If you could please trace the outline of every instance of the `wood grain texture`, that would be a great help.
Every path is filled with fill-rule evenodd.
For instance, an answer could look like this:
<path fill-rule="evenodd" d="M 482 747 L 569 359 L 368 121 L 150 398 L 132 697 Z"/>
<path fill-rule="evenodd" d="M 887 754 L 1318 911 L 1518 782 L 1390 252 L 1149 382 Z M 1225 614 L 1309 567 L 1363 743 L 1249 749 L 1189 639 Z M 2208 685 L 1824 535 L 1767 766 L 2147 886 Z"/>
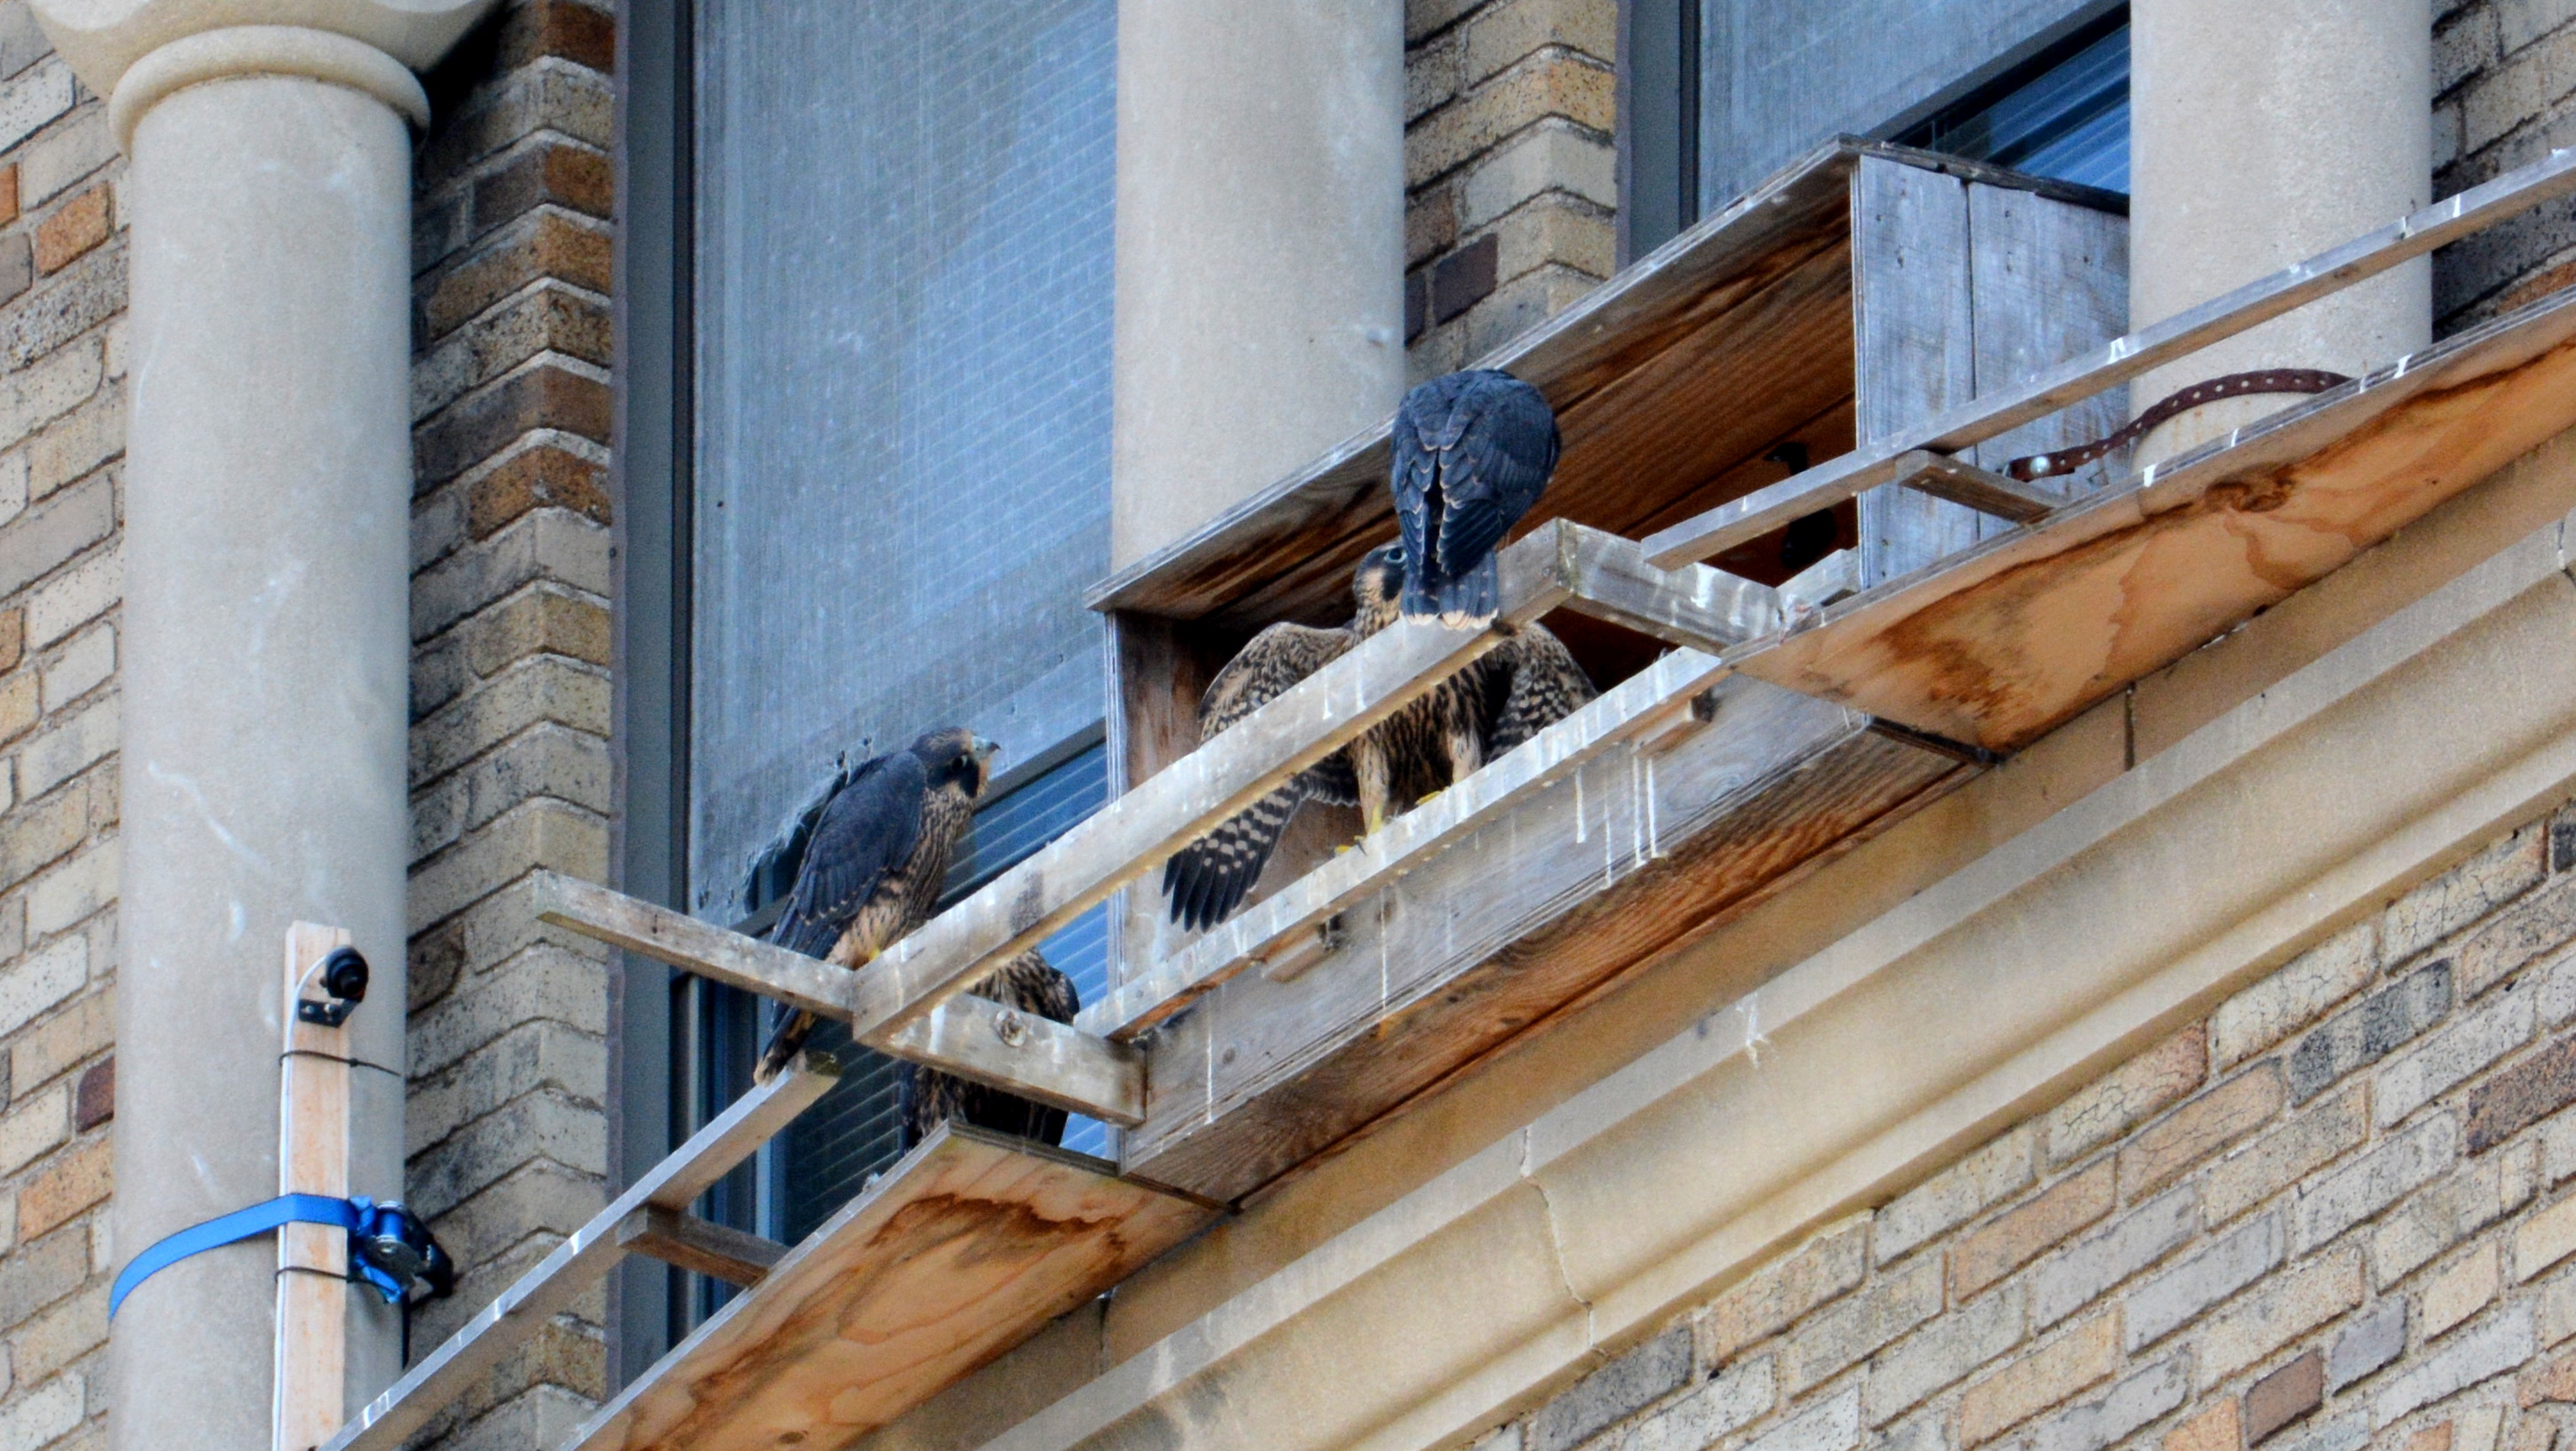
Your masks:
<path fill-rule="evenodd" d="M 273 1398 L 274 1451 L 304 1451 L 328 1438 L 343 1422 L 349 1280 L 348 1234 L 335 1226 L 290 1223 L 279 1229 Z M 297 921 L 288 930 L 284 948 L 279 1191 L 345 1198 L 350 1194 L 350 1050 L 348 1028 L 302 1022 L 294 1009 L 301 988 L 317 1002 L 325 995 L 305 978 L 332 951 L 353 941 L 347 930 Z"/>
<path fill-rule="evenodd" d="M 1853 293 L 1857 431 L 1869 443 L 1892 437 L 1974 397 L 1977 390 L 1971 284 L 1972 266 L 1967 183 L 1882 157 L 1859 157 L 1852 179 Z M 1975 542 L 1979 517 L 1972 511 L 1922 492 L 1888 484 L 1860 495 L 1860 559 L 1865 586 L 1900 576 Z"/>
<path fill-rule="evenodd" d="M 1290 982 L 1239 973 L 1153 1035 L 1147 1121 L 1123 1139 L 1129 1172 L 1227 1202 L 1255 1191 L 1401 1106 L 1524 1031 L 1584 1000 L 1653 954 L 1716 925 L 1965 776 L 1953 762 L 1873 734 L 1865 717 L 1756 682 L 1728 678 L 1714 687 L 1710 724 L 1663 741 L 1607 750 L 1515 800 L 1514 807 L 1345 912 L 1341 947 Z"/>
<path fill-rule="evenodd" d="M 633 1216 L 649 1207 L 682 1212 L 833 1086 L 841 1070 L 828 1056 L 802 1054 L 768 1084 L 755 1086 L 548 1254 L 334 1434 L 320 1451 L 395 1451 L 553 1317 L 565 1310 L 629 1252 L 620 1232 Z"/>
<path fill-rule="evenodd" d="M 770 1451 L 790 1443 L 803 1451 L 838 1451 L 996 1357 L 1202 1228 L 1215 1213 L 1199 1203 L 1114 1178 L 1106 1164 L 950 1124 L 928 1139 L 612 1401 L 564 1443 L 564 1451 Z"/>
<path fill-rule="evenodd" d="M 2008 390 L 2128 331 L 2127 218 L 2122 214 L 2005 187 L 1971 183 L 1968 193 L 1975 378 L 1980 393 Z M 2128 422 L 2127 386 L 2118 384 L 2068 407 L 1979 444 L 1966 458 L 1997 473 L 2011 460 L 2103 438 Z M 2088 493 L 2108 482 L 2107 460 L 2036 485 L 2063 498 Z M 1980 539 L 2005 532 L 1990 519 L 1980 525 Z"/>
<path fill-rule="evenodd" d="M 1944 736 L 2001 751 L 2015 748 L 2336 568 L 2432 507 L 2576 422 L 2576 292 L 2560 292 L 2068 506 L 2042 525 L 1981 546 L 1930 575 L 1864 594 L 1826 610 L 1814 625 L 1738 657 L 1742 671 Z"/>
<path fill-rule="evenodd" d="M 1889 480 L 1895 457 L 1917 448 L 1956 454 L 2370 276 L 2374 276 L 2505 218 L 2576 192 L 2576 150 L 2563 150 L 2160 322 L 2134 331 L 2030 379 L 1947 411 L 1916 430 L 1878 440 L 1643 539 L 1648 559 L 1664 567 L 1718 556 L 1805 512 L 1836 503 Z"/>
<path fill-rule="evenodd" d="M 1961 505 L 2010 526 L 2042 519 L 2065 502 L 2063 498 L 2044 489 L 1955 458 L 1917 450 L 1897 461 L 1897 485 Z"/>
<path fill-rule="evenodd" d="M 788 1251 L 787 1245 L 658 1205 L 647 1204 L 624 1219 L 617 1232 L 617 1244 L 628 1253 L 645 1255 L 674 1266 L 741 1286 L 756 1284 Z"/>

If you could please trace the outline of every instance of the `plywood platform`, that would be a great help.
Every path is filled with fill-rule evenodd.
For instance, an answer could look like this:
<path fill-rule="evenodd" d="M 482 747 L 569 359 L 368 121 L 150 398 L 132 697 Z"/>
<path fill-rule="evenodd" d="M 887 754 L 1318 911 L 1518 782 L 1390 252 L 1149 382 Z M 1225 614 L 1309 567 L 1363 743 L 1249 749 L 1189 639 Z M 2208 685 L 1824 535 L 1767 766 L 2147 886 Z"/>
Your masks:
<path fill-rule="evenodd" d="M 2451 339 L 2073 505 L 2034 528 L 2018 530 L 1828 609 L 1774 644 L 1747 649 L 1735 662 L 1741 672 L 1952 739 L 2008 752 L 2312 583 L 2505 463 L 2576 424 L 2576 291 L 2567 291 Z"/>
<path fill-rule="evenodd" d="M 609 1404 L 566 1443 L 565 1451 L 769 1451 L 790 1443 L 805 1451 L 834 1451 L 927 1399 L 1111 1286 L 1208 1223 L 1215 1212 L 1195 1201 L 1118 1179 L 1107 1163 L 951 1124 L 913 1151 Z"/>

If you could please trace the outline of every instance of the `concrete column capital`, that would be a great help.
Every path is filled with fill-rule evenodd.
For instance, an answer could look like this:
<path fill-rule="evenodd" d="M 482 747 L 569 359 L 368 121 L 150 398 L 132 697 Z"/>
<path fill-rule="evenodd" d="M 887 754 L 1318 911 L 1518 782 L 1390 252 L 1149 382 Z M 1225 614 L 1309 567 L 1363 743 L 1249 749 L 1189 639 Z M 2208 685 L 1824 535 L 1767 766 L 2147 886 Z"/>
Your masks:
<path fill-rule="evenodd" d="M 33 0 L 33 11 L 61 57 L 88 88 L 110 100 L 110 122 L 121 143 L 130 144 L 133 126 L 152 104 L 176 91 L 201 82 L 243 75 L 300 75 L 372 94 L 417 125 L 427 124 L 427 99 L 410 73 L 433 66 L 497 0 Z"/>

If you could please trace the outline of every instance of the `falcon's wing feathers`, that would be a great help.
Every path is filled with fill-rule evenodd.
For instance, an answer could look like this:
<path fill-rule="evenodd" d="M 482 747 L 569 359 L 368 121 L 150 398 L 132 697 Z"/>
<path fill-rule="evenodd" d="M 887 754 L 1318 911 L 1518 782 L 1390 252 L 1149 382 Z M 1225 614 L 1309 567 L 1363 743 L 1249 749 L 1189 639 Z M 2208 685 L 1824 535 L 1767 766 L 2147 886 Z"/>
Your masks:
<path fill-rule="evenodd" d="M 1346 753 L 1337 752 L 1288 781 L 1166 860 L 1162 883 L 1174 920 L 1187 928 L 1210 926 L 1232 912 L 1260 875 L 1272 850 L 1302 803 L 1310 797 L 1343 804 L 1357 801 L 1356 782 Z M 1350 649 L 1356 637 L 1348 630 L 1323 630 L 1284 622 L 1264 628 L 1217 676 L 1203 697 L 1199 713 L 1202 744 Z"/>
<path fill-rule="evenodd" d="M 772 943 L 818 958 L 829 952 L 851 920 L 887 874 L 909 859 L 919 839 L 927 778 L 921 760 L 907 750 L 869 760 L 829 802 L 817 822 L 789 901 L 771 935 Z"/>
<path fill-rule="evenodd" d="M 1455 410 L 1454 444 L 1445 452 L 1440 484 L 1444 513 L 1438 527 L 1438 570 L 1456 576 L 1490 553 L 1513 524 L 1536 502 L 1551 476 L 1562 446 L 1557 426 L 1542 400 L 1523 387 L 1486 385 L 1471 390 Z"/>
<path fill-rule="evenodd" d="M 1591 679 L 1559 639 L 1539 624 L 1526 626 L 1488 658 L 1503 657 L 1511 679 L 1488 752 L 1489 759 L 1500 757 L 1594 699 L 1598 693 Z"/>

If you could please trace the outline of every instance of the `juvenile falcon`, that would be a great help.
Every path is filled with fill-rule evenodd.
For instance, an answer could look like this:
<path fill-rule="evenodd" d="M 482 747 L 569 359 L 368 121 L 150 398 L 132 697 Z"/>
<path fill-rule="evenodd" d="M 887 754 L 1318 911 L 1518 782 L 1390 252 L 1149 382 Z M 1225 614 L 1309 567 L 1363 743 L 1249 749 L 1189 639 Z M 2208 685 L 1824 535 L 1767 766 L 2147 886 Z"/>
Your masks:
<path fill-rule="evenodd" d="M 974 809 L 989 779 L 988 763 L 997 748 L 960 727 L 924 733 L 910 748 L 867 760 L 830 799 L 816 820 L 785 909 L 768 937 L 775 944 L 855 971 L 927 920 L 941 895 L 953 851 L 972 826 Z M 801 1048 L 816 1022 L 812 1013 L 798 1011 L 773 1035 L 755 1070 L 755 1080 L 767 1082 Z"/>
<path fill-rule="evenodd" d="M 1453 627 L 1484 627 L 1499 611 L 1499 575 L 1492 551 L 1541 495 L 1557 463 L 1562 443 L 1552 410 L 1537 389 L 1499 370 L 1468 370 L 1430 380 L 1408 391 L 1395 416 L 1390 484 L 1407 564 L 1400 610 L 1406 620 L 1438 620 Z"/>
<path fill-rule="evenodd" d="M 1587 675 L 1554 634 L 1533 623 L 1335 753 L 1301 773 L 1166 861 L 1163 884 L 1174 922 L 1191 929 L 1212 926 L 1233 912 L 1256 881 L 1296 811 L 1309 799 L 1362 808 L 1365 833 L 1382 827 L 1391 807 L 1436 794 L 1580 707 L 1597 693 Z M 1215 677 L 1198 710 L 1202 744 L 1396 619 L 1407 555 L 1401 546 L 1387 544 L 1365 555 L 1354 577 L 1355 618 L 1339 629 L 1321 629 L 1282 622 L 1263 630 Z"/>
<path fill-rule="evenodd" d="M 901 1149 L 910 1150 L 946 1120 L 959 1119 L 971 1125 L 1053 1145 L 1061 1144 L 1067 1118 L 1066 1111 L 930 1068 L 905 1061 L 898 1069 L 898 1094 L 902 1126 Z M 1080 1005 L 1074 983 L 1033 948 L 1005 962 L 968 990 L 973 994 L 1058 1023 L 1072 1023 Z"/>

